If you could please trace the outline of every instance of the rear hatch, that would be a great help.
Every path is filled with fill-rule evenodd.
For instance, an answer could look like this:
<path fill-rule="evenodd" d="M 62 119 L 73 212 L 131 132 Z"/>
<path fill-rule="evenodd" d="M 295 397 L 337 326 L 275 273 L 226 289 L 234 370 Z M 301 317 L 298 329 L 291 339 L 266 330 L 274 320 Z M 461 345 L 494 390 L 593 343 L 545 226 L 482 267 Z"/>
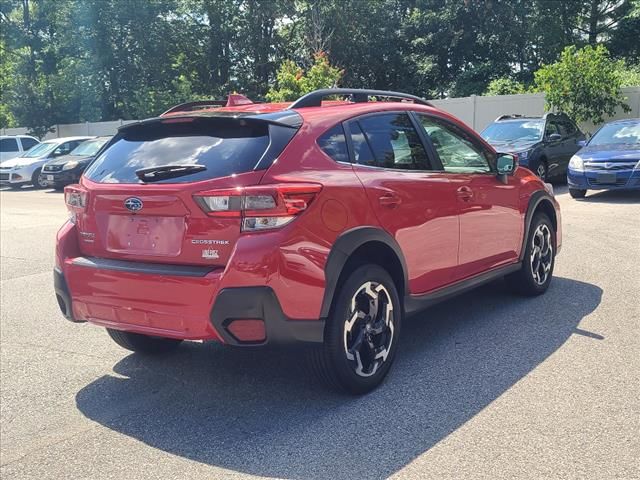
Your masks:
<path fill-rule="evenodd" d="M 157 263 L 225 266 L 240 234 L 243 219 L 237 210 L 238 197 L 233 194 L 248 186 L 258 185 L 264 173 L 297 131 L 297 127 L 255 117 L 187 116 L 161 118 L 130 125 L 122 129 L 86 170 L 80 186 L 67 187 L 67 203 L 75 204 L 77 208 L 72 208 L 78 228 L 80 250 L 85 256 Z"/>

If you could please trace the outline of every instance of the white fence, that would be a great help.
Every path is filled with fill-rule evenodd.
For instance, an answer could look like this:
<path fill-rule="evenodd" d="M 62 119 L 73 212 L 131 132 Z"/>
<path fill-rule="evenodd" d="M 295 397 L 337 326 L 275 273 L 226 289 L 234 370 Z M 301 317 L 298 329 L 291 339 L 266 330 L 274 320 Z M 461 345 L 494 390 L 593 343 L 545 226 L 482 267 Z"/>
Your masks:
<path fill-rule="evenodd" d="M 542 115 L 544 111 L 544 93 L 532 94 L 507 95 L 495 96 L 478 96 L 433 100 L 433 104 L 459 118 L 477 131 L 480 131 L 502 114 Z M 116 133 L 118 127 L 134 120 L 118 121 L 56 125 L 53 132 L 47 134 L 45 138 L 52 138 L 81 135 L 111 135 Z M 622 118 L 640 118 L 640 87 L 630 87 L 622 89 L 626 102 L 631 108 L 630 113 L 624 113 L 621 108 L 613 117 L 606 120 Z M 23 134 L 27 132 L 27 128 L 9 128 L 0 130 L 2 135 L 10 135 Z M 579 126 L 583 131 L 593 133 L 598 126 L 586 123 Z"/>

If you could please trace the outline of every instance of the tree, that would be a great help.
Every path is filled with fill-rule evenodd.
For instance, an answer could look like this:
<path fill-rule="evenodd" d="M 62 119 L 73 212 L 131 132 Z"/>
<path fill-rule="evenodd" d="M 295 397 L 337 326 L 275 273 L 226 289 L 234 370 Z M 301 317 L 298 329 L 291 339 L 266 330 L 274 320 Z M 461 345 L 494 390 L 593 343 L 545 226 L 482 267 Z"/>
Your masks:
<path fill-rule="evenodd" d="M 564 49 L 559 61 L 553 64 L 545 66 L 535 72 L 535 82 L 537 87 L 546 94 L 547 108 L 555 108 L 568 114 L 579 122 L 588 121 L 595 123 L 603 123 L 605 115 L 612 116 L 619 107 L 626 111 L 630 111 L 629 106 L 625 103 L 621 91 L 621 78 L 619 71 L 623 66 L 620 61 L 611 60 L 607 49 L 600 45 L 596 47 L 588 46 L 581 49 L 571 46 Z"/>
<path fill-rule="evenodd" d="M 318 89 L 335 87 L 342 76 L 343 72 L 330 64 L 327 55 L 323 52 L 319 52 L 314 57 L 314 64 L 306 73 L 291 60 L 287 60 L 283 62 L 277 74 L 277 86 L 271 89 L 266 96 L 269 101 L 278 102 L 293 101 L 305 94 Z"/>
<path fill-rule="evenodd" d="M 524 84 L 521 83 L 509 78 L 501 78 L 493 80 L 489 83 L 488 87 L 484 94 L 485 95 L 493 96 L 498 95 L 520 94 L 528 92 Z"/>

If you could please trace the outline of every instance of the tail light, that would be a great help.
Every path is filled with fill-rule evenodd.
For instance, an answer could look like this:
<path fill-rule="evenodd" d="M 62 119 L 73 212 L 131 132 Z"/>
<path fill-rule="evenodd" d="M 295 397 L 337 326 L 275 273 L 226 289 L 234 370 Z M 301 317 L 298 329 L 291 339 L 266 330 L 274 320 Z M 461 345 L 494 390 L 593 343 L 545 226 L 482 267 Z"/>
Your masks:
<path fill-rule="evenodd" d="M 193 197 L 199 205 L 210 217 L 232 217 L 241 218 L 241 231 L 250 232 L 279 228 L 291 222 L 297 215 L 306 210 L 322 187 L 318 184 L 297 183 L 242 187 L 234 189 L 216 190 L 201 192 Z"/>
<path fill-rule="evenodd" d="M 65 203 L 70 214 L 70 221 L 75 222 L 77 214 L 85 211 L 87 199 L 87 191 L 78 185 L 71 185 L 64 188 Z"/>

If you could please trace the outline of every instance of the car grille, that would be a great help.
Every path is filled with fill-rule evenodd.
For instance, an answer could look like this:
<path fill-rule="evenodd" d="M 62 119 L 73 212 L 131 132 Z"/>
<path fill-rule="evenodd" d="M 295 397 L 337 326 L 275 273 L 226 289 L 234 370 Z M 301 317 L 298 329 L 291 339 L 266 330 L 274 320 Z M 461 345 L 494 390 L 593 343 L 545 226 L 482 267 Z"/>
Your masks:
<path fill-rule="evenodd" d="M 628 180 L 628 178 L 617 178 L 615 182 L 616 183 L 604 182 L 599 182 L 597 178 L 587 178 L 589 185 L 594 186 L 625 186 Z"/>
<path fill-rule="evenodd" d="M 6 181 L 10 179 L 10 174 L 8 173 L 0 173 L 0 181 Z"/>
<path fill-rule="evenodd" d="M 43 169 L 44 171 L 51 172 L 61 171 L 63 166 L 64 165 L 45 165 Z"/>
<path fill-rule="evenodd" d="M 584 167 L 587 170 L 616 171 L 621 170 L 631 170 L 636 166 L 637 161 L 628 162 L 630 161 L 619 162 L 612 160 L 607 162 L 601 162 L 595 163 L 585 162 Z"/>

